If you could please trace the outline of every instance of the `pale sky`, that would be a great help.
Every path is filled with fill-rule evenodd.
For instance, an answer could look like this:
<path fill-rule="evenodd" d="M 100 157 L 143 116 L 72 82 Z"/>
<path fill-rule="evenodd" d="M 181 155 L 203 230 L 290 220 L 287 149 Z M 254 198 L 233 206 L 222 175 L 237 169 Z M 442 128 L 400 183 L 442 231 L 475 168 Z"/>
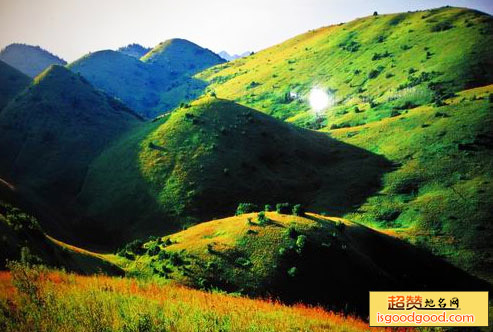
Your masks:
<path fill-rule="evenodd" d="M 232 54 L 247 51 L 257 51 L 283 41 L 305 31 L 335 23 L 346 22 L 355 18 L 370 15 L 376 10 L 380 13 L 388 13 L 433 8 L 448 5 L 473 8 L 493 15 L 493 0 L 310 0 L 132 0 L 0 0 L 0 49 L 13 42 L 19 42 L 40 46 L 70 62 L 89 52 L 104 49 L 114 49 L 134 42 L 150 47 L 170 38 L 184 38 L 217 52 L 225 50 Z"/>

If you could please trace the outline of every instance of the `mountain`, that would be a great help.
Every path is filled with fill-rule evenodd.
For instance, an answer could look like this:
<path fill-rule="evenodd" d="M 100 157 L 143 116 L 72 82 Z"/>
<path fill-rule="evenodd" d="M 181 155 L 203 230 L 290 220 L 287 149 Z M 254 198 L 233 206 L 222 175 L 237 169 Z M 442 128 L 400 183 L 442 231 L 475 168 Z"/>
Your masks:
<path fill-rule="evenodd" d="M 6 106 L 8 102 L 16 96 L 20 92 L 26 87 L 30 84 L 31 79 L 27 76 L 16 69 L 10 66 L 4 62 L 0 60 L 0 113 L 2 108 Z"/>
<path fill-rule="evenodd" d="M 6 63 L 32 78 L 36 76 L 51 65 L 65 65 L 66 63 L 64 60 L 54 55 L 38 46 L 34 46 L 23 44 L 14 43 L 9 45 L 0 51 L 0 60 Z"/>
<path fill-rule="evenodd" d="M 142 57 L 140 61 L 134 57 L 123 53 L 109 50 L 91 53 L 68 65 L 72 71 L 79 73 L 96 87 L 101 89 L 110 95 L 120 100 L 141 115 L 148 118 L 153 118 L 176 107 L 181 103 L 195 99 L 202 94 L 207 84 L 190 76 L 198 71 L 224 61 L 212 52 L 186 40 L 175 39 L 162 43 Z"/>
<path fill-rule="evenodd" d="M 134 43 L 123 47 L 120 47 L 117 51 L 126 55 L 134 57 L 139 59 L 151 50 L 151 48 L 146 48 L 139 44 Z"/>
<path fill-rule="evenodd" d="M 106 50 L 91 53 L 79 59 L 68 65 L 68 68 L 72 71 L 80 74 L 92 84 L 106 93 L 119 99 L 129 107 L 142 115 L 147 115 L 146 111 L 158 106 L 160 102 L 160 92 L 167 88 L 171 79 L 171 74 L 164 70 L 154 71 L 147 65 L 134 57 L 116 51 Z"/>
<path fill-rule="evenodd" d="M 40 210 L 47 212 L 62 211 L 67 207 L 80 190 L 87 172 L 89 164 L 104 148 L 120 135 L 141 122 L 141 119 L 121 103 L 95 89 L 83 78 L 60 66 L 51 66 L 35 79 L 31 86 L 18 95 L 0 114 L 0 177 L 9 182 L 33 204 Z M 49 224 L 43 224 L 47 231 L 58 230 L 65 225 L 63 221 L 52 219 Z"/>
<path fill-rule="evenodd" d="M 231 55 L 226 51 L 222 51 L 217 54 L 226 61 L 232 61 L 241 58 L 245 57 L 251 54 L 252 53 L 247 51 L 240 54 L 237 54 Z"/>
<path fill-rule="evenodd" d="M 128 259 L 127 270 L 138 276 L 161 275 L 192 287 L 236 292 L 251 296 L 271 296 L 289 303 L 313 303 L 325 305 L 335 311 L 342 310 L 346 313 L 355 313 L 366 317 L 368 313 L 368 290 L 402 291 L 407 290 L 488 290 L 489 286 L 426 252 L 394 238 L 340 218 L 326 217 L 311 213 L 300 216 L 291 215 L 288 211 L 282 213 L 274 212 L 250 213 L 203 223 L 163 238 L 156 238 L 143 244 L 135 242 L 121 249 L 118 253 Z"/>
<path fill-rule="evenodd" d="M 225 62 L 222 58 L 210 50 L 203 48 L 187 40 L 175 38 L 177 39 L 171 39 L 161 43 L 155 47 L 149 52 L 141 58 L 142 61 L 165 69 L 172 72 L 176 75 L 191 74 L 196 73 L 207 68 Z"/>
<path fill-rule="evenodd" d="M 336 211 L 351 211 L 355 205 L 362 203 L 368 195 L 378 190 L 381 177 L 391 166 L 385 159 L 331 139 L 324 134 L 306 130 L 281 122 L 259 112 L 226 100 L 204 97 L 171 113 L 131 132 L 106 150 L 92 163 L 78 198 L 78 209 L 86 214 L 80 219 L 93 222 L 103 240 L 108 244 L 108 232 L 117 243 L 154 234 L 165 234 L 187 225 L 208 219 L 232 214 L 239 202 L 251 202 L 261 205 L 286 201 L 303 203 L 317 211 L 328 209 Z M 95 242 L 94 231 L 88 239 Z"/>
<path fill-rule="evenodd" d="M 487 14 L 463 8 L 444 7 L 432 10 L 365 17 L 346 23 L 310 31 L 248 57 L 207 69 L 195 77 L 210 82 L 208 89 L 221 98 L 229 99 L 295 124 L 325 132 L 333 138 L 382 156 L 394 163 L 397 168 L 383 177 L 382 189 L 354 211 L 343 215 L 349 219 L 391 232 L 415 244 L 426 248 L 476 275 L 493 281 L 492 230 L 493 180 L 490 170 L 493 162 L 491 151 L 493 138 L 490 129 L 493 123 L 491 108 L 493 97 L 493 18 Z M 314 112 L 310 105 L 310 92 L 315 88 L 332 101 L 325 110 Z"/>

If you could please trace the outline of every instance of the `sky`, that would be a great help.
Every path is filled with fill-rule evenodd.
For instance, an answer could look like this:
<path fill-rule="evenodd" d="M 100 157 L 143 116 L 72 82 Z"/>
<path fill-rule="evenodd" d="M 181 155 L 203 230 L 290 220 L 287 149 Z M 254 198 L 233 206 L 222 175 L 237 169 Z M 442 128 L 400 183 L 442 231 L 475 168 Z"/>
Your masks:
<path fill-rule="evenodd" d="M 247 51 L 257 51 L 281 42 L 303 32 L 320 27 L 347 21 L 369 15 L 378 10 L 380 14 L 432 8 L 447 5 L 474 8 L 493 15 L 493 0 L 286 0 L 83 0 L 0 0 L 0 49 L 13 42 L 38 45 L 70 62 L 89 52 L 105 49 L 114 49 L 135 42 L 147 47 L 156 46 L 159 42 L 172 38 L 184 38 L 217 52 L 225 50 L 232 54 Z"/>

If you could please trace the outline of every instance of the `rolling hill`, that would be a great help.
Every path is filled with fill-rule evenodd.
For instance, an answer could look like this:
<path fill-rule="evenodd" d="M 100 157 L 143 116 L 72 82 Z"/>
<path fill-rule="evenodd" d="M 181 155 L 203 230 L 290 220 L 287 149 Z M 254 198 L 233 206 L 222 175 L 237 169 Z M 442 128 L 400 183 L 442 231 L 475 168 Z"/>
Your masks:
<path fill-rule="evenodd" d="M 209 50 L 201 47 L 187 40 L 177 38 L 168 40 L 159 44 L 141 58 L 142 61 L 155 66 L 160 67 L 177 75 L 193 74 L 217 64 L 223 63 L 225 61 L 220 56 Z"/>
<path fill-rule="evenodd" d="M 343 309 L 345 313 L 353 312 L 365 316 L 368 312 L 368 290 L 482 290 L 488 290 L 489 286 L 445 262 L 404 242 L 343 219 L 327 217 L 310 213 L 302 217 L 274 212 L 265 212 L 265 217 L 256 212 L 203 223 L 164 238 L 157 238 L 141 246 L 135 243 L 119 252 L 129 259 L 126 269 L 129 273 L 137 275 L 162 275 L 189 286 L 210 289 L 218 288 L 230 292 L 236 292 L 252 296 L 272 296 L 288 303 L 298 302 L 322 304 L 336 311 Z"/>
<path fill-rule="evenodd" d="M 9 45 L 0 51 L 0 60 L 8 64 L 23 73 L 33 78 L 52 65 L 65 65 L 66 63 L 64 60 L 54 55 L 38 46 L 34 46 L 23 44 L 14 43 Z"/>
<path fill-rule="evenodd" d="M 171 110 L 176 107 L 182 102 L 193 100 L 202 94 L 206 84 L 199 80 L 194 79 L 190 76 L 200 70 L 225 61 L 212 52 L 186 40 L 171 40 L 160 44 L 145 55 L 140 60 L 133 56 L 121 51 L 101 51 L 89 54 L 68 65 L 71 70 L 82 75 L 96 87 L 117 98 L 144 117 L 151 118 Z"/>
<path fill-rule="evenodd" d="M 0 113 L 0 177 L 11 183 L 42 211 L 57 211 L 64 210 L 79 191 L 90 163 L 110 142 L 126 131 L 140 123 L 141 119 L 121 103 L 96 90 L 84 79 L 61 66 L 52 66 L 36 78 L 32 84 L 26 89 Z M 67 221 L 54 220 L 50 225 L 42 224 L 50 231 L 54 228 L 60 229 Z"/>
<path fill-rule="evenodd" d="M 30 84 L 31 79 L 27 76 L 16 69 L 10 66 L 4 62 L 0 60 L 0 112 L 7 104 L 11 100 L 26 87 Z"/>
<path fill-rule="evenodd" d="M 432 10 L 365 17 L 346 23 L 313 30 L 250 56 L 210 68 L 195 76 L 210 83 L 208 89 L 221 98 L 229 99 L 300 126 L 321 130 L 336 139 L 385 157 L 398 167 L 384 176 L 382 189 L 354 212 L 343 215 L 349 219 L 392 231 L 396 234 L 443 257 L 468 271 L 491 281 L 493 274 L 491 212 L 493 187 L 491 146 L 493 62 L 493 19 L 490 15 L 463 8 L 444 7 Z M 325 91 L 332 103 L 319 114 L 311 110 L 308 97 L 313 87 Z"/>
<path fill-rule="evenodd" d="M 152 49 L 150 48 L 146 48 L 139 44 L 134 43 L 123 47 L 119 47 L 117 51 L 126 55 L 131 56 L 136 58 L 140 58 L 150 51 Z"/>
<path fill-rule="evenodd" d="M 337 213 L 353 210 L 354 206 L 363 203 L 368 195 L 378 190 L 382 174 L 390 169 L 391 165 L 383 158 L 329 138 L 324 134 L 306 130 L 282 122 L 256 111 L 226 100 L 205 97 L 176 110 L 172 114 L 140 127 L 130 132 L 106 150 L 92 163 L 82 188 L 78 196 L 79 210 L 86 214 L 83 219 L 93 220 L 95 227 L 99 227 L 103 242 L 108 240 L 103 230 L 112 234 L 111 238 L 116 241 L 129 240 L 153 234 L 166 234 L 185 225 L 216 217 L 231 215 L 239 202 L 250 202 L 262 205 L 286 201 L 303 203 L 317 211 L 323 211 L 328 208 Z M 91 231 L 91 242 L 95 238 Z"/>
<path fill-rule="evenodd" d="M 148 110 L 158 106 L 160 99 L 160 92 L 165 90 L 169 85 L 171 78 L 170 72 L 163 71 L 154 71 L 147 65 L 136 58 L 116 51 L 106 50 L 91 53 L 83 57 L 68 65 L 68 68 L 72 71 L 80 74 L 85 78 L 94 86 L 119 99 L 128 106 L 140 114 L 145 116 Z"/>

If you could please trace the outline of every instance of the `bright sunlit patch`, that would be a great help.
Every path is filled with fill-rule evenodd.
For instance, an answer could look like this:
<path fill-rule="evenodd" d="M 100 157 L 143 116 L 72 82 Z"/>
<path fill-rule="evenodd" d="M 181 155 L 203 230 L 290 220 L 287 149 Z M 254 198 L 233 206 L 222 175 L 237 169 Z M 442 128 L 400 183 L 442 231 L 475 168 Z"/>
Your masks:
<path fill-rule="evenodd" d="M 317 87 L 311 89 L 309 96 L 309 103 L 311 107 L 315 112 L 319 112 L 328 107 L 329 105 L 329 98 L 330 100 L 328 93 L 322 89 Z"/>

